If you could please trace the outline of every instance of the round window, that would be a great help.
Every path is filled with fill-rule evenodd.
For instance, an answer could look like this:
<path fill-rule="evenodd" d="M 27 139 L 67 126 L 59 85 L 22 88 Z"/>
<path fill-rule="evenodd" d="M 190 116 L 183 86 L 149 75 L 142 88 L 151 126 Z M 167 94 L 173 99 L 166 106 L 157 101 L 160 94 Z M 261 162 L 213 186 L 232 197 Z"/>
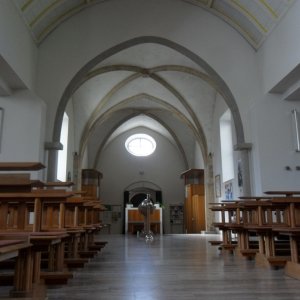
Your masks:
<path fill-rule="evenodd" d="M 155 151 L 156 147 L 156 143 L 154 139 L 150 136 L 146 134 L 135 134 L 126 139 L 125 146 L 128 152 L 136 156 L 148 156 L 150 155 Z"/>

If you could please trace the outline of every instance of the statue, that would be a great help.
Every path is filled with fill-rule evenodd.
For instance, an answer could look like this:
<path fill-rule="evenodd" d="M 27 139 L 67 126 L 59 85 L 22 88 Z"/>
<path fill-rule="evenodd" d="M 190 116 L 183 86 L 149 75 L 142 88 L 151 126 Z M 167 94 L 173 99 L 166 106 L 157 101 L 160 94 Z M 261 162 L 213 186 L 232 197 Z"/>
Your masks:
<path fill-rule="evenodd" d="M 146 241 L 153 241 L 154 237 L 153 233 L 150 228 L 150 216 L 153 212 L 154 210 L 154 206 L 150 198 L 150 194 L 147 194 L 147 198 L 142 201 L 138 208 L 140 213 L 144 216 L 144 225 L 143 234 L 145 238 Z"/>

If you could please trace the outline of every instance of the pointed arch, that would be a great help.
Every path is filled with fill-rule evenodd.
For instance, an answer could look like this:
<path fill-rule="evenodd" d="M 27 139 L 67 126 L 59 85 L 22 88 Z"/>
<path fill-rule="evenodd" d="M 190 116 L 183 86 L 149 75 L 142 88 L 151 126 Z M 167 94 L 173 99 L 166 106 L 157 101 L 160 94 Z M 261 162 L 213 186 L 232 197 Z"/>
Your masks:
<path fill-rule="evenodd" d="M 84 152 L 90 135 L 93 129 L 96 124 L 100 124 L 106 120 L 109 116 L 123 108 L 125 105 L 129 104 L 137 99 L 141 97 L 147 98 L 149 100 L 159 104 L 166 110 L 170 111 L 172 113 L 184 123 L 191 129 L 197 142 L 198 142 L 202 152 L 204 161 L 206 161 L 207 153 L 207 147 L 205 137 L 203 139 L 204 133 L 193 125 L 191 121 L 181 112 L 175 107 L 161 99 L 155 97 L 151 95 L 145 94 L 139 94 L 126 99 L 115 105 L 109 109 L 101 115 L 99 115 L 93 124 L 93 127 L 83 133 L 81 139 L 79 152 L 79 156 L 82 157 Z M 136 112 L 141 113 L 141 110 L 135 110 Z"/>
<path fill-rule="evenodd" d="M 185 163 L 185 168 L 188 169 L 189 167 L 188 161 L 182 145 L 175 132 L 162 120 L 158 118 L 154 115 L 148 112 L 143 112 L 144 115 L 148 116 L 156 121 L 162 125 L 170 134 L 174 140 L 179 151 L 183 159 L 184 165 Z M 98 148 L 97 151 L 93 164 L 93 168 L 97 168 L 97 163 L 99 160 L 101 153 L 105 146 L 109 138 L 114 131 L 125 122 L 141 114 L 141 112 L 133 112 L 133 113 L 127 116 L 123 119 L 118 122 L 106 136 L 103 141 Z"/>
<path fill-rule="evenodd" d="M 60 131 L 64 112 L 67 104 L 72 95 L 81 85 L 86 79 L 85 79 L 89 72 L 97 65 L 109 57 L 121 51 L 140 44 L 153 43 L 162 45 L 170 48 L 180 53 L 188 58 L 201 67 L 209 76 L 214 81 L 214 86 L 220 93 L 231 111 L 236 131 L 237 143 L 241 144 L 245 143 L 244 133 L 242 121 L 236 101 L 228 86 L 218 73 L 205 61 L 196 54 L 183 46 L 170 40 L 164 38 L 153 36 L 142 36 L 125 41 L 110 48 L 98 55 L 83 66 L 74 76 L 66 88 L 60 100 L 56 113 L 53 131 L 53 142 L 59 142 L 60 138 Z"/>

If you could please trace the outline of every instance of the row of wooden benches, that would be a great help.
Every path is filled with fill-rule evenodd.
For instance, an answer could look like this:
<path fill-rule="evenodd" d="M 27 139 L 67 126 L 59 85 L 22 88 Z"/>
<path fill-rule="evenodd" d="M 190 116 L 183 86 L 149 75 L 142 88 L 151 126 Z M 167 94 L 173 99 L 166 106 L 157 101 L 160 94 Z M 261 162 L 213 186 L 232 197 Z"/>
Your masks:
<path fill-rule="evenodd" d="M 273 267 L 284 267 L 287 275 L 300 280 L 300 263 L 299 259 L 300 243 L 300 192 L 296 191 L 267 191 L 265 196 L 258 196 L 241 197 L 238 200 L 226 201 L 219 203 L 212 203 L 210 209 L 216 213 L 216 221 L 213 225 L 222 232 L 222 242 L 211 241 L 211 245 L 217 245 L 222 249 L 238 253 L 250 259 L 254 259 L 258 265 Z"/>
<path fill-rule="evenodd" d="M 103 226 L 99 217 L 99 211 L 105 209 L 96 197 L 86 196 L 84 192 L 75 192 L 69 190 L 70 183 L 44 183 L 37 180 L 31 180 L 29 174 L 17 174 L 5 173 L 0 175 L 0 285 L 13 285 L 10 296 L 25 297 L 34 295 L 36 290 L 40 290 L 40 286 L 46 284 L 65 284 L 73 275 L 70 269 L 81 267 L 104 247 L 106 242 L 97 242 L 93 239 Z M 16 164 L 0 163 L 0 171 L 9 171 L 36 170 L 40 168 L 37 164 L 20 163 Z"/>

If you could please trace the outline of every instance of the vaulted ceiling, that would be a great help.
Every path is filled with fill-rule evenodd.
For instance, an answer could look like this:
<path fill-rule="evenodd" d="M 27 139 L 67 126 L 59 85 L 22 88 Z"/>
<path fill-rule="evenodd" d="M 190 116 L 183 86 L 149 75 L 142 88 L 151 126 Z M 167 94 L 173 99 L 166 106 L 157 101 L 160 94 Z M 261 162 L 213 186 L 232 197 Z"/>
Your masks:
<path fill-rule="evenodd" d="M 209 12 L 222 19 L 233 27 L 256 49 L 260 47 L 268 35 L 288 9 L 292 4 L 294 0 L 177 0 L 186 2 L 188 4 L 197 6 Z M 24 20 L 37 44 L 41 43 L 49 34 L 65 20 L 71 17 L 75 14 L 93 5 L 102 5 L 100 3 L 113 0 L 13 0 L 21 15 Z"/>
<path fill-rule="evenodd" d="M 88 144 L 89 156 L 95 168 L 102 149 L 111 141 L 121 134 L 132 129 L 138 129 L 142 131 L 148 128 L 165 137 L 180 151 L 186 167 L 193 166 L 195 146 L 195 139 L 199 143 L 202 153 L 206 156 L 207 143 L 206 136 L 210 136 L 212 123 L 213 111 L 217 91 L 207 82 L 208 78 L 206 74 L 200 67 L 185 56 L 165 46 L 152 43 L 138 45 L 124 50 L 110 57 L 93 68 L 88 75 L 88 80 L 73 94 L 72 101 L 75 110 L 77 131 L 80 137 L 80 155 Z M 121 65 L 120 62 L 127 62 Z"/>
<path fill-rule="evenodd" d="M 91 167 L 96 167 L 102 150 L 116 137 L 133 129 L 152 130 L 168 139 L 179 151 L 187 168 L 193 167 L 196 141 L 201 149 L 204 161 L 210 149 L 214 109 L 216 98 L 219 92 L 213 84 L 213 79 L 204 69 L 186 56 L 168 47 L 154 43 L 147 43 L 133 46 L 112 55 L 94 67 L 87 75 L 82 84 L 72 96 L 72 103 L 75 119 L 75 130 L 77 135 L 78 149 L 81 157 L 87 149 Z M 291 6 L 294 0 L 173 0 L 183 2 L 187 5 L 194 5 L 196 9 L 204 9 L 213 15 L 220 18 L 240 33 L 256 51 L 262 44 L 268 35 Z M 83 10 L 96 5 L 99 10 L 103 2 L 124 1 L 126 0 L 13 0 L 19 12 L 37 45 L 42 44 L 46 37 L 67 19 Z"/>

